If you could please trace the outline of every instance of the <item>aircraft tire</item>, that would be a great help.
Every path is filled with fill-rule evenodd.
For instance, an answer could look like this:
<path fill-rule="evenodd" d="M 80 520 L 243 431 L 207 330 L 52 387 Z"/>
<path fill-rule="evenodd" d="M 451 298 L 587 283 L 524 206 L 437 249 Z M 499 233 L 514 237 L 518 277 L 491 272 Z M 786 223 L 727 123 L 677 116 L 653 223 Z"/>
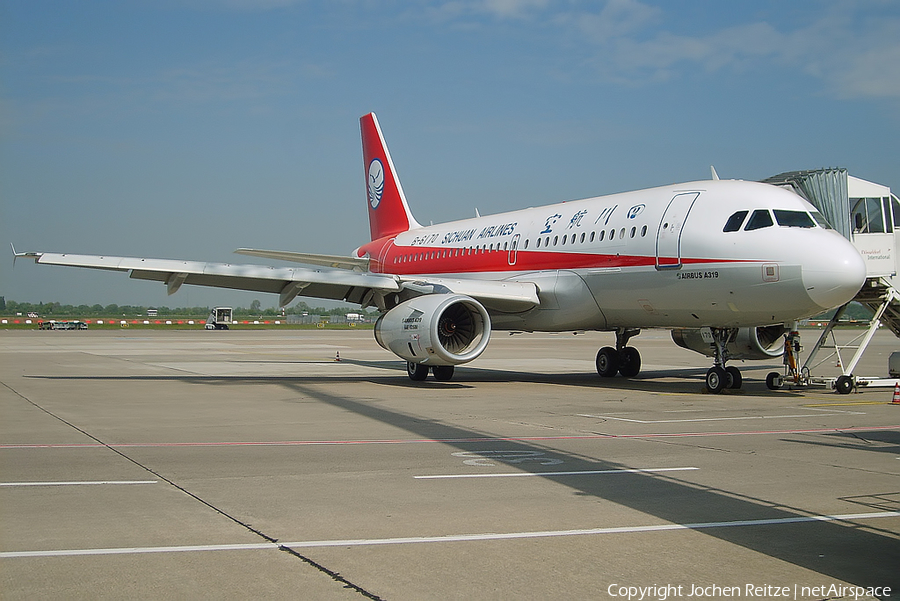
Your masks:
<path fill-rule="evenodd" d="M 429 366 L 411 362 L 407 362 L 407 372 L 410 379 L 414 381 L 423 381 L 427 378 L 429 371 Z"/>
<path fill-rule="evenodd" d="M 854 382 L 852 376 L 843 375 L 838 377 L 835 383 L 835 389 L 838 393 L 843 394 L 849 394 L 853 389 Z"/>
<path fill-rule="evenodd" d="M 598 352 L 596 359 L 596 366 L 598 373 L 601 377 L 611 377 L 615 376 L 619 369 L 619 354 L 613 347 L 603 347 Z"/>
<path fill-rule="evenodd" d="M 441 381 L 447 381 L 451 380 L 454 374 L 454 365 L 436 365 L 432 367 L 432 372 L 436 380 Z"/>
<path fill-rule="evenodd" d="M 641 356 L 637 349 L 633 347 L 626 347 L 618 354 L 619 366 L 619 372 L 623 377 L 630 378 L 638 375 L 641 367 Z"/>
<path fill-rule="evenodd" d="M 740 389 L 742 386 L 742 375 L 739 369 L 732 366 L 730 366 L 725 368 L 726 373 L 727 387 L 731 389 Z"/>
<path fill-rule="evenodd" d="M 709 392 L 715 394 L 720 393 L 726 386 L 728 378 L 725 369 L 716 366 L 709 369 L 706 375 L 706 385 Z"/>

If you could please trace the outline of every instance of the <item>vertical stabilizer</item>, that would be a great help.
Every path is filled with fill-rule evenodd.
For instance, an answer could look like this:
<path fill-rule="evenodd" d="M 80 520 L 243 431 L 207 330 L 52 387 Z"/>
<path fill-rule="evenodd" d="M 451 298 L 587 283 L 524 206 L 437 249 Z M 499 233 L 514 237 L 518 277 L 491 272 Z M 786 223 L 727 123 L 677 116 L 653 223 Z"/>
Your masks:
<path fill-rule="evenodd" d="M 367 199 L 371 239 L 375 240 L 409 230 L 420 226 L 415 220 L 410 211 L 375 114 L 370 113 L 360 118 L 360 123 L 366 179 Z"/>

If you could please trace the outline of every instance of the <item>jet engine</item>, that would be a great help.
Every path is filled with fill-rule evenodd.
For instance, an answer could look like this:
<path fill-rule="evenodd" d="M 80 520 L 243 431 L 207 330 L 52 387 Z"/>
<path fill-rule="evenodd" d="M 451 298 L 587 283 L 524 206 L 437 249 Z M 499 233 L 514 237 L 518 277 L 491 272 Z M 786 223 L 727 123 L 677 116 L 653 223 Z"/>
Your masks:
<path fill-rule="evenodd" d="M 738 359 L 761 360 L 779 357 L 783 354 L 783 336 L 787 330 L 782 324 L 758 327 L 740 328 L 730 338 L 726 345 L 727 357 L 731 359 Z M 711 357 L 715 356 L 714 347 L 710 340 L 704 338 L 702 329 L 673 329 L 671 333 L 673 341 L 679 346 Z"/>
<path fill-rule="evenodd" d="M 381 346 L 409 362 L 431 365 L 457 365 L 473 360 L 483 352 L 489 342 L 491 325 L 489 316 L 485 308 L 471 297 L 455 294 L 430 294 L 413 298 L 401 303 L 378 318 L 374 330 L 375 338 Z"/>

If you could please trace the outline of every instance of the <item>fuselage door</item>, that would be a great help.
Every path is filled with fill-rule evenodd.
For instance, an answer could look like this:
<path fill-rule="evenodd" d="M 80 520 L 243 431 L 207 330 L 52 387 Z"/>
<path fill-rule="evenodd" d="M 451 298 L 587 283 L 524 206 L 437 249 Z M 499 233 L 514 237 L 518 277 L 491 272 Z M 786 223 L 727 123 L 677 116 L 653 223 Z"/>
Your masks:
<path fill-rule="evenodd" d="M 517 256 L 517 248 L 520 240 L 521 234 L 516 234 L 512 239 L 510 244 L 508 258 L 508 264 L 512 266 L 516 264 Z"/>
<path fill-rule="evenodd" d="M 668 205 L 660 221 L 657 235 L 656 252 L 656 269 L 676 269 L 682 267 L 681 248 L 681 238 L 684 225 L 695 201 L 699 197 L 699 192 L 676 194 Z"/>

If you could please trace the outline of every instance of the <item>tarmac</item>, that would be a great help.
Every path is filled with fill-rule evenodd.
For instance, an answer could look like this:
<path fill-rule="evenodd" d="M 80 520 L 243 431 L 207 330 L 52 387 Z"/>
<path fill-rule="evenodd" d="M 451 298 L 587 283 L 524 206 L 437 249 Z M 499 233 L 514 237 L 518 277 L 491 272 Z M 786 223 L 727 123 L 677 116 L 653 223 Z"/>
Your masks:
<path fill-rule="evenodd" d="M 484 356 L 457 369 L 453 381 L 412 383 L 402 362 L 376 344 L 370 331 L 209 331 L 0 331 L 0 595 L 5 599 L 65 598 L 544 599 L 900 598 L 900 409 L 889 388 L 864 389 L 846 396 L 823 388 L 769 391 L 764 376 L 781 368 L 780 361 L 734 363 L 744 374 L 743 389 L 706 394 L 703 377 L 712 360 L 675 346 L 665 331 L 647 331 L 631 341 L 644 357 L 639 377 L 601 379 L 594 369 L 595 352 L 615 339 L 608 333 L 494 335 Z M 886 375 L 888 357 L 900 344 L 889 332 L 878 331 L 858 375 Z M 833 360 L 819 368 L 821 375 L 837 374 Z M 806 332 L 803 345 L 811 348 L 816 335 Z"/>

